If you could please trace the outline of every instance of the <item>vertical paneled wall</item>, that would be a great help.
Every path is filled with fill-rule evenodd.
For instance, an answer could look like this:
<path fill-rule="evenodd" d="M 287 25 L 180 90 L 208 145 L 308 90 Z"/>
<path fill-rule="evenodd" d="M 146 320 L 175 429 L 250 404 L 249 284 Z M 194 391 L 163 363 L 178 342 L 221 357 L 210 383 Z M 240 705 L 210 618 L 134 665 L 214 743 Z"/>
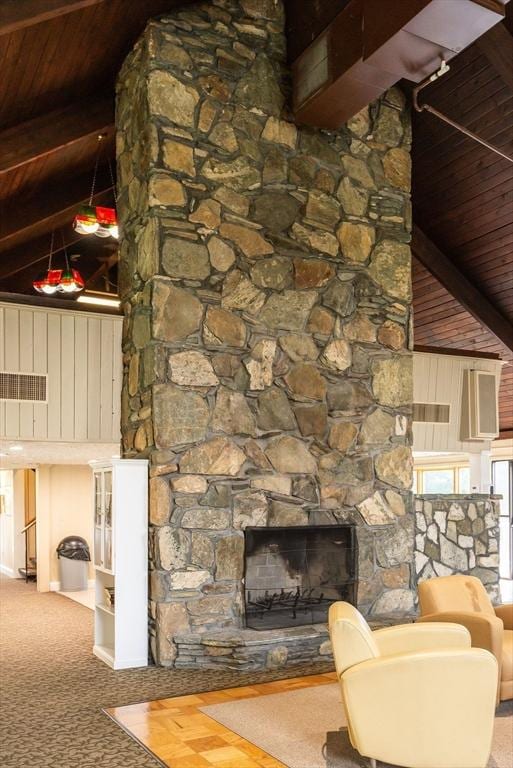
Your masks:
<path fill-rule="evenodd" d="M 490 441 L 461 441 L 460 436 L 462 395 L 463 391 L 463 375 L 465 370 L 477 370 L 488 371 L 497 375 L 499 383 L 502 366 L 501 362 L 485 358 L 415 352 L 413 356 L 414 403 L 422 403 L 445 404 L 450 406 L 450 420 L 449 424 L 425 423 L 413 422 L 413 447 L 415 451 L 480 453 L 481 451 L 490 449 Z"/>
<path fill-rule="evenodd" d="M 0 438 L 88 442 L 118 442 L 120 434 L 120 396 L 122 363 L 121 342 L 122 319 L 118 317 L 5 304 L 0 304 L 0 371 L 48 374 L 47 393 L 48 403 L 40 403 L 0 401 Z"/>

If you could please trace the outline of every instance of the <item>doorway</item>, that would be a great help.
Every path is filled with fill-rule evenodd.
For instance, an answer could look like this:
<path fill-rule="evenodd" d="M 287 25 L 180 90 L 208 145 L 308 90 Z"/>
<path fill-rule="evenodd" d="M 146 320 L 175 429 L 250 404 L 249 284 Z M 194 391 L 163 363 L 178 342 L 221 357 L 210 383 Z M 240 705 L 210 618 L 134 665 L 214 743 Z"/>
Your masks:
<path fill-rule="evenodd" d="M 36 473 L 33 468 L 22 470 L 17 470 L 17 472 L 22 473 L 23 493 L 21 502 L 23 506 L 24 526 L 21 532 L 24 537 L 24 565 L 18 568 L 18 572 L 26 581 L 33 580 L 37 580 L 37 530 L 36 507 Z"/>

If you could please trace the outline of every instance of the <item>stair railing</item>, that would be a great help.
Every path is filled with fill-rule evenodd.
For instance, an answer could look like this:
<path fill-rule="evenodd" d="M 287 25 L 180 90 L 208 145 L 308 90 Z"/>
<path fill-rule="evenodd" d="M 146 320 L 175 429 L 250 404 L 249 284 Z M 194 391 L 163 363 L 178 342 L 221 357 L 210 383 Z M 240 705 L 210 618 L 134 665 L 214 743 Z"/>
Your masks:
<path fill-rule="evenodd" d="M 32 527 L 36 526 L 36 518 L 32 518 L 25 526 L 21 531 L 21 533 L 25 534 L 25 578 L 26 584 L 29 580 L 28 559 L 28 533 Z"/>

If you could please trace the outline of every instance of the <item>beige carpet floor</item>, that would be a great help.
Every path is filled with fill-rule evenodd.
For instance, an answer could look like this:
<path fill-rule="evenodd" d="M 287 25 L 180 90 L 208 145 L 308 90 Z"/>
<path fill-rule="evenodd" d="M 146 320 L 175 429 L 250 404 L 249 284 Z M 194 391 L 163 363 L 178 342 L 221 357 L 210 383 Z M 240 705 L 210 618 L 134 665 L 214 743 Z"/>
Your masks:
<path fill-rule="evenodd" d="M 0 582 L 0 765 L 4 768 L 155 768 L 160 764 L 101 711 L 106 708 L 209 690 L 214 690 L 306 674 L 330 671 L 330 665 L 302 667 L 280 672 L 252 674 L 226 671 L 176 671 L 153 667 L 115 672 L 92 655 L 93 611 L 56 593 L 38 594 L 33 584 L 2 578 Z"/>
<path fill-rule="evenodd" d="M 369 762 L 361 757 L 351 746 L 345 729 L 338 685 L 329 684 L 249 699 L 201 707 L 202 712 L 257 746 L 290 768 L 368 768 Z M 513 702 L 504 702 L 497 712 L 492 756 L 488 768 L 513 768 Z M 382 762 L 379 768 L 387 768 Z"/>

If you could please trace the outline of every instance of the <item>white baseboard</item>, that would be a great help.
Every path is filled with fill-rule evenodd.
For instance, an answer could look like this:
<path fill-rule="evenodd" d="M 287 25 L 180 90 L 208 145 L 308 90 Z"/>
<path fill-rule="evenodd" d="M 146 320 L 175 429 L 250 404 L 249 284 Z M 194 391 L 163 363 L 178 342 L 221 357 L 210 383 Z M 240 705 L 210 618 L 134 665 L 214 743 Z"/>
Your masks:
<path fill-rule="evenodd" d="M 60 581 L 51 581 L 49 584 L 49 591 L 60 592 L 61 588 Z M 87 589 L 91 589 L 94 588 L 95 584 L 95 579 L 89 579 L 87 583 Z"/>
<path fill-rule="evenodd" d="M 11 578 L 16 578 L 16 574 L 14 570 L 13 569 L 8 567 L 1 564 L 0 565 L 0 573 Z"/>

